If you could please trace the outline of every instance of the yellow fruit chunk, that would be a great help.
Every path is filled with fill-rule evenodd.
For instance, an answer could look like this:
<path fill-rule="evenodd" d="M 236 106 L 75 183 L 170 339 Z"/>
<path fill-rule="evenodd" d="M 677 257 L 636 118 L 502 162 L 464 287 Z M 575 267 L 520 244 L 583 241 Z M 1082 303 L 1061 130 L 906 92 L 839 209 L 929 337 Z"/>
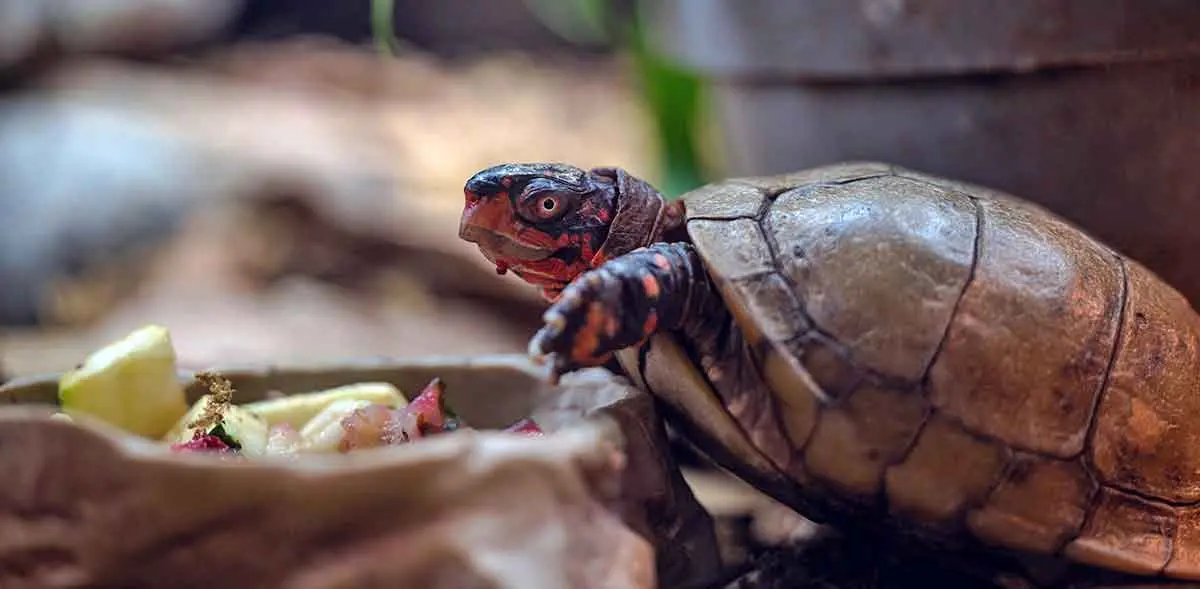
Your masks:
<path fill-rule="evenodd" d="M 365 400 L 349 398 L 336 400 L 330 404 L 319 414 L 308 422 L 298 433 L 301 440 L 300 451 L 307 452 L 337 452 L 340 443 L 347 433 L 342 421 L 359 409 L 369 407 L 373 403 Z"/>
<path fill-rule="evenodd" d="M 403 407 L 408 402 L 398 389 L 390 384 L 378 382 L 370 382 L 349 385 L 317 392 L 297 394 L 275 399 L 260 401 L 244 404 L 244 408 L 264 419 L 270 427 L 285 423 L 300 431 L 311 420 L 335 402 L 343 400 L 363 401 L 369 404 L 380 404 L 395 408 Z"/>
<path fill-rule="evenodd" d="M 147 325 L 92 353 L 80 367 L 64 375 L 59 382 L 59 403 L 68 415 L 86 414 L 134 434 L 156 439 L 161 438 L 188 409 L 183 389 L 176 372 L 176 355 L 168 330 L 159 325 Z"/>

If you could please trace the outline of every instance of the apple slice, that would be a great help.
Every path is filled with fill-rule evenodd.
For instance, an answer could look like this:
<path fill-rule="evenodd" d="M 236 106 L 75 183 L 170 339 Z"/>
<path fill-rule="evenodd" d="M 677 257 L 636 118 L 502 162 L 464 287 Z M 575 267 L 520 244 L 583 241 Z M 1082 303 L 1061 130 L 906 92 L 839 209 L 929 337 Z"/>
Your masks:
<path fill-rule="evenodd" d="M 188 409 L 183 387 L 177 376 L 175 351 L 168 330 L 160 325 L 146 325 L 94 352 L 78 368 L 67 373 L 60 379 L 58 395 L 61 408 L 68 416 L 85 414 L 137 435 L 155 439 L 161 439 Z"/>

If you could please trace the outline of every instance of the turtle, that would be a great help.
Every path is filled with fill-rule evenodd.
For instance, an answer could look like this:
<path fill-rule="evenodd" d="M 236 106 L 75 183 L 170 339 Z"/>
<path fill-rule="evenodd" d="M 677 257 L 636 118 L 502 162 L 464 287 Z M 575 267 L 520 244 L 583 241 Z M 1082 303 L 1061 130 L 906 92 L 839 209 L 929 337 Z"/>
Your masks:
<path fill-rule="evenodd" d="M 729 177 L 667 199 L 651 184 L 618 167 L 581 168 L 561 163 L 502 163 L 479 171 L 467 180 L 458 237 L 476 245 L 488 262 L 538 288 L 547 302 L 544 323 L 529 341 L 530 354 L 548 366 L 549 378 L 615 361 L 629 378 L 661 402 L 668 420 L 722 467 L 815 522 L 856 530 L 891 530 L 921 547 L 1005 555 L 1021 562 L 1062 563 L 1055 582 L 1115 575 L 1156 583 L 1200 581 L 1200 319 L 1184 296 L 1146 267 L 1039 204 L 1000 190 L 887 163 L 851 160 L 772 176 Z"/>

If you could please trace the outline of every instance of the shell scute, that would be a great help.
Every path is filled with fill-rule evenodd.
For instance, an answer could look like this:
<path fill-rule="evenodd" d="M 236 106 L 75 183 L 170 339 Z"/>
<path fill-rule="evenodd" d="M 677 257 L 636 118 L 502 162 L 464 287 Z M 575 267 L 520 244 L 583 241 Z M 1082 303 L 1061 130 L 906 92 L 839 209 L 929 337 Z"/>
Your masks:
<path fill-rule="evenodd" d="M 973 431 L 996 437 L 1024 450 L 1066 459 L 1082 452 L 1091 417 L 1107 375 L 1119 325 L 1125 278 L 1119 261 L 1105 249 L 1061 221 L 1034 216 L 1030 211 L 997 201 L 982 201 L 978 262 L 972 280 L 963 293 L 942 350 L 930 371 L 930 393 L 935 406 L 960 420 Z"/>
<path fill-rule="evenodd" d="M 973 534 L 990 544 L 1045 554 L 1054 553 L 1077 534 L 1082 526 L 1096 486 L 1081 460 L 1061 460 L 1030 454 L 1017 454 L 1014 458 L 1003 479 L 985 503 L 968 514 L 967 523 Z"/>
<path fill-rule="evenodd" d="M 1010 454 L 1006 446 L 972 436 L 951 420 L 934 413 L 925 424 L 911 450 L 902 462 L 889 468 L 885 474 L 886 491 L 889 509 L 892 514 L 943 527 L 955 526 L 960 517 L 972 506 L 982 502 L 1002 477 Z"/>
<path fill-rule="evenodd" d="M 892 175 L 893 166 L 885 163 L 864 161 L 865 162 L 846 162 L 772 176 L 733 178 L 729 182 L 751 186 L 762 191 L 769 197 L 773 197 L 785 191 L 818 184 L 834 184 L 847 183 L 869 178 Z"/>
<path fill-rule="evenodd" d="M 852 362 L 888 376 L 912 382 L 921 380 L 938 347 L 973 264 L 976 210 L 969 198 L 897 177 L 877 177 L 840 185 L 820 185 L 779 195 L 762 221 L 768 239 L 773 241 L 781 274 L 794 286 L 816 328 L 850 348 Z"/>
<path fill-rule="evenodd" d="M 808 472 L 834 488 L 861 500 L 873 500 L 882 488 L 884 473 L 888 466 L 903 458 L 925 419 L 928 411 L 928 403 L 918 392 L 865 383 L 837 405 L 828 407 L 823 411 L 810 440 L 804 450 L 804 459 Z"/>
<path fill-rule="evenodd" d="M 707 219 L 755 218 L 764 208 L 767 198 L 766 193 L 760 189 L 740 182 L 725 182 L 702 186 L 685 196 L 686 214 L 688 219 L 702 218 Z"/>
<path fill-rule="evenodd" d="M 1174 510 L 1169 506 L 1110 488 L 1102 488 L 1091 514 L 1080 535 L 1065 548 L 1065 554 L 1076 561 L 1127 573 L 1147 575 L 1160 573 L 1166 566 L 1172 553 L 1172 539 L 1177 525 Z"/>
<path fill-rule="evenodd" d="M 752 219 L 717 220 L 695 219 L 688 221 L 687 227 L 697 249 L 716 278 L 722 281 L 736 281 L 747 277 L 763 275 L 775 269 L 773 255 L 758 223 Z"/>
<path fill-rule="evenodd" d="M 1130 260 L 1127 265 L 1129 285 L 1121 336 L 1108 387 L 1098 406 L 1094 436 L 1090 449 L 1092 461 L 1101 481 L 1170 502 L 1187 503 L 1200 502 L 1200 393 L 1200 319 L 1183 296 L 1155 280 L 1150 271 Z"/>

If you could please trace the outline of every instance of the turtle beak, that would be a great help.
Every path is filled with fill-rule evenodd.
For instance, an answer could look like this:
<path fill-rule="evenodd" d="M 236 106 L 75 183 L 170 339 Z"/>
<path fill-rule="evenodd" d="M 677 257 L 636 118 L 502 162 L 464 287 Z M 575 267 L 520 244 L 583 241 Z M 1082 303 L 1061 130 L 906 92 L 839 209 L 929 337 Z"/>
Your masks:
<path fill-rule="evenodd" d="M 490 259 L 512 261 L 537 261 L 549 258 L 553 251 L 526 245 L 521 242 L 515 232 L 512 214 L 506 198 L 494 196 L 482 196 L 468 190 L 466 196 L 467 203 L 461 217 L 458 236 L 465 241 L 477 244 L 480 250 Z"/>

